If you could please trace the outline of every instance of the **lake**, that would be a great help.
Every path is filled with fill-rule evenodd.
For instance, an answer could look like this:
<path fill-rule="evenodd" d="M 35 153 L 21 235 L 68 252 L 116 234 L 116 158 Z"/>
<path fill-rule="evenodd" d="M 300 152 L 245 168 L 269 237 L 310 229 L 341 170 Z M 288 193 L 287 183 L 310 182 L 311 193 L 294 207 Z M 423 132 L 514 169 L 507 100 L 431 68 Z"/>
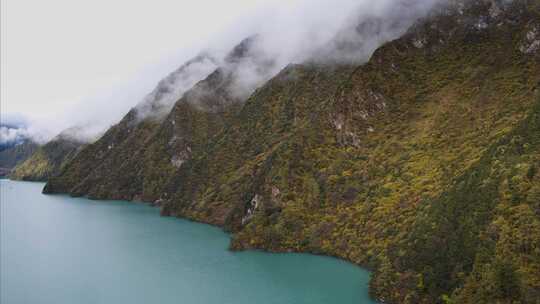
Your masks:
<path fill-rule="evenodd" d="M 146 205 L 117 201 L 97 201 L 60 195 L 53 196 L 41 195 L 43 184 L 0 180 L 0 209 L 1 213 L 0 248 L 0 304 L 13 304 L 159 303 L 212 304 L 221 303 L 248 304 L 328 304 L 351 303 L 358 304 L 375 303 L 367 296 L 370 273 L 349 263 L 332 258 L 305 254 L 272 254 L 260 252 L 232 252 L 227 250 L 230 236 L 215 227 L 174 218 L 159 217 L 159 210 Z"/>

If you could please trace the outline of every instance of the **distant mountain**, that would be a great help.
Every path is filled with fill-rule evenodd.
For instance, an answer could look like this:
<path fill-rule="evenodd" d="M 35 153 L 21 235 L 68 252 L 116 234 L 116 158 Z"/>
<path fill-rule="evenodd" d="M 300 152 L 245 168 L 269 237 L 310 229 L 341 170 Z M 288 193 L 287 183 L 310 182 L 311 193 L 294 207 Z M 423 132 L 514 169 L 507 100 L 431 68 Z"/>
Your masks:
<path fill-rule="evenodd" d="M 6 149 L 8 149 L 24 142 L 30 139 L 27 132 L 25 125 L 15 122 L 11 123 L 7 122 L 2 122 L 0 125 L 0 152 Z"/>
<path fill-rule="evenodd" d="M 203 78 L 214 69 L 218 60 L 208 53 L 204 53 L 189 61 L 160 81 L 154 90 L 149 94 L 134 108 L 128 113 L 117 127 L 123 131 L 117 133 L 118 137 L 117 145 L 121 141 L 125 141 L 127 146 L 134 148 L 131 144 L 135 141 L 144 139 L 146 127 L 157 126 L 170 110 L 175 101 L 179 99 L 187 88 L 191 87 L 198 81 Z M 79 128 L 71 128 L 63 132 L 39 149 L 26 161 L 18 165 L 10 176 L 11 178 L 21 180 L 46 181 L 50 178 L 57 175 L 69 161 L 75 157 L 84 146 L 88 143 L 89 139 L 85 131 Z"/>
<path fill-rule="evenodd" d="M 47 181 L 50 177 L 58 174 L 65 164 L 75 157 L 80 150 L 87 142 L 78 138 L 78 128 L 71 128 L 64 131 L 44 145 L 39 147 L 32 155 L 25 160 L 17 164 L 10 174 L 10 179 L 30 181 Z"/>
<path fill-rule="evenodd" d="M 11 117 L 6 118 L 2 117 L 2 121 L 0 124 L 0 177 L 7 176 L 16 165 L 22 162 L 32 155 L 37 149 L 39 145 L 34 140 L 30 138 L 26 128 L 26 124 L 23 119 L 16 117 L 15 118 Z"/>

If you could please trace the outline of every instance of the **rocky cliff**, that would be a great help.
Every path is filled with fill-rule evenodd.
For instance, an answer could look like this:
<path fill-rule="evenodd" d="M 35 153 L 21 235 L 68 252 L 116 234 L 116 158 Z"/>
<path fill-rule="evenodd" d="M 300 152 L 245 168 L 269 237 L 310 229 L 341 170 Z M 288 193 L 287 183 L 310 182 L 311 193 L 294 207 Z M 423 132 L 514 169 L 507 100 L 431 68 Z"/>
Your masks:
<path fill-rule="evenodd" d="M 233 233 L 231 248 L 311 252 L 339 257 L 375 270 L 371 285 L 372 296 L 382 301 L 396 303 L 537 303 L 540 296 L 540 107 L 540 4 L 536 1 L 454 0 L 437 7 L 429 16 L 415 23 L 402 37 L 379 48 L 365 65 L 313 63 L 290 65 L 256 91 L 243 103 L 231 96 L 227 70 L 219 69 L 183 96 L 163 122 L 137 137 L 141 144 L 129 144 L 110 161 L 108 157 L 129 134 L 118 126 L 113 127 L 97 144 L 88 146 L 46 186 L 45 193 L 63 192 L 100 198 L 139 199 L 161 203 L 163 215 L 178 216 L 222 226 Z"/>

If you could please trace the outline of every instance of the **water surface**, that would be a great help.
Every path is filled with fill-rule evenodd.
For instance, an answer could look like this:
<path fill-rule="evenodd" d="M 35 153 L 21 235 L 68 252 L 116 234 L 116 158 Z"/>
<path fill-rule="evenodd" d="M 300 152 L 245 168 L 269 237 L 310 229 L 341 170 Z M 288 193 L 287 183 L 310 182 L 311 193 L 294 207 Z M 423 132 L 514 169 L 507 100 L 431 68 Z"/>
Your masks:
<path fill-rule="evenodd" d="M 229 237 L 218 228 L 178 219 L 159 217 L 159 210 L 144 205 L 117 201 L 93 201 L 65 196 L 48 196 L 40 194 L 43 184 L 0 180 L 1 207 L 0 254 L 0 304 L 72 304 L 121 303 L 250 304 L 305 304 L 374 303 L 366 296 L 369 273 L 351 264 L 331 258 L 304 254 L 271 254 L 259 252 L 234 253 L 227 250 Z"/>

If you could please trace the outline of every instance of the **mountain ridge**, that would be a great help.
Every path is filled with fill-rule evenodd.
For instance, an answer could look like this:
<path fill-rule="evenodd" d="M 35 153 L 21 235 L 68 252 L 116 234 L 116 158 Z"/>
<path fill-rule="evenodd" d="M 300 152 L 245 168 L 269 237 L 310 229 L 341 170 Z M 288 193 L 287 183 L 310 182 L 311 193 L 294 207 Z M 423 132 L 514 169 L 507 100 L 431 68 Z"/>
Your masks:
<path fill-rule="evenodd" d="M 10 144 L 4 148 L 0 152 L 0 177 L 9 176 L 14 167 L 23 162 L 33 155 L 40 145 L 29 139 L 27 139 L 14 145 Z"/>
<path fill-rule="evenodd" d="M 202 111 L 185 100 L 177 103 L 167 117 L 136 153 L 141 153 L 143 163 L 125 165 L 126 170 L 145 171 L 146 181 L 115 175 L 79 175 L 78 168 L 71 163 L 44 188 L 45 193 L 65 192 L 97 198 L 139 199 L 161 205 L 163 215 L 183 217 L 220 226 L 232 232 L 231 249 L 261 249 L 277 252 L 310 252 L 338 257 L 375 270 L 370 289 L 374 298 L 387 303 L 534 303 L 540 296 L 540 282 L 534 272 L 540 268 L 539 219 L 540 176 L 536 173 L 540 159 L 538 120 L 540 71 L 540 5 L 535 1 L 459 0 L 437 8 L 431 15 L 417 22 L 401 37 L 378 48 L 365 65 L 291 64 L 257 90 L 244 102 L 231 101 L 220 85 L 232 81 L 217 71 L 197 87 L 211 92 Z M 200 100 L 189 91 L 183 98 Z M 93 156 L 99 149 L 95 146 L 86 149 Z M 82 187 L 70 185 L 73 181 L 82 181 Z"/>
<path fill-rule="evenodd" d="M 56 136 L 51 140 L 38 148 L 26 159 L 15 166 L 9 175 L 10 179 L 28 181 L 38 181 L 45 182 L 50 178 L 58 174 L 65 164 L 75 157 L 79 151 L 83 149 L 88 142 L 87 138 L 81 139 L 80 134 L 83 128 L 73 127 L 65 130 Z"/>

